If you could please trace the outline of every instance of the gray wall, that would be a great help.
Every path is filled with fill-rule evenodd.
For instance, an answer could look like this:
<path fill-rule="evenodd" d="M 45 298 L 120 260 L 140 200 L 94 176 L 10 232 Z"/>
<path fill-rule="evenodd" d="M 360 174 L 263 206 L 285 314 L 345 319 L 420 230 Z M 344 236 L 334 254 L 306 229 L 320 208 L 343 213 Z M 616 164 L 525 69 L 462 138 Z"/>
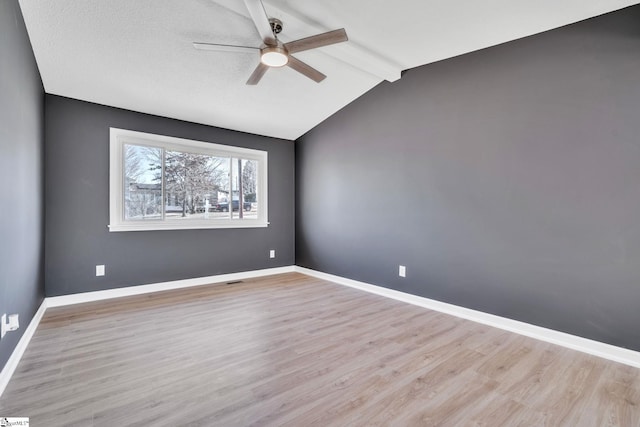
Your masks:
<path fill-rule="evenodd" d="M 8 333 L 0 343 L 0 370 L 4 367 L 9 357 L 43 299 L 44 291 L 43 266 L 44 224 L 43 201 L 43 134 L 44 114 L 43 103 L 44 93 L 40 77 L 31 48 L 17 0 L 1 0 L 0 5 L 0 180 L 2 191 L 0 211 L 0 314 L 19 313 L 21 326 L 18 331 Z"/>
<path fill-rule="evenodd" d="M 75 293 L 290 265 L 294 264 L 294 142 L 263 137 L 117 109 L 46 94 L 45 103 L 46 161 L 46 245 L 45 278 L 47 296 Z M 127 232 L 108 232 L 109 210 L 109 127 L 119 128 L 263 150 L 268 152 L 269 227 L 248 229 L 182 230 Z M 95 277 L 96 264 L 106 264 L 106 276 Z M 277 258 L 269 260 L 268 249 L 276 249 Z"/>
<path fill-rule="evenodd" d="M 296 261 L 298 265 L 559 330 L 640 351 L 640 45 L 640 7 L 634 7 L 557 30 L 408 71 L 399 82 L 382 84 L 335 115 L 296 142 Z M 398 264 L 407 265 L 407 279 L 398 278 Z"/>

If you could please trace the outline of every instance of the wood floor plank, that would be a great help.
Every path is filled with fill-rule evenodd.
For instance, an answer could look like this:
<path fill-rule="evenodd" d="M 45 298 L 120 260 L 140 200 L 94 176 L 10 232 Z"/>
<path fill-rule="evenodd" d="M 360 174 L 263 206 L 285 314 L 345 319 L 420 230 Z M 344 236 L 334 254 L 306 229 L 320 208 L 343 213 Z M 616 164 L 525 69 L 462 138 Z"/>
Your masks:
<path fill-rule="evenodd" d="M 573 426 L 640 426 L 640 370 L 490 327 L 295 273 L 248 280 L 237 284 L 205 286 L 48 309 L 0 402 L 0 416 L 30 416 L 32 425 L 63 426 L 275 426 Z"/>

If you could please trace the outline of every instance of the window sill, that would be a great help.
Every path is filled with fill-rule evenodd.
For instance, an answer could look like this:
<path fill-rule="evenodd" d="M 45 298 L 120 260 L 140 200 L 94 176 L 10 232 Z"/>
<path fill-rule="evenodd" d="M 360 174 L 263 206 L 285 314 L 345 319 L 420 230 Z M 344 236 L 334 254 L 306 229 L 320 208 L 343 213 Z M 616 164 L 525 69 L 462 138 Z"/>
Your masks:
<path fill-rule="evenodd" d="M 211 229 L 249 228 L 264 228 L 269 226 L 268 222 L 249 220 L 239 220 L 235 221 L 232 220 L 223 222 L 195 222 L 187 224 L 155 223 L 151 222 L 118 224 L 108 225 L 109 232 L 147 231 L 176 230 Z"/>

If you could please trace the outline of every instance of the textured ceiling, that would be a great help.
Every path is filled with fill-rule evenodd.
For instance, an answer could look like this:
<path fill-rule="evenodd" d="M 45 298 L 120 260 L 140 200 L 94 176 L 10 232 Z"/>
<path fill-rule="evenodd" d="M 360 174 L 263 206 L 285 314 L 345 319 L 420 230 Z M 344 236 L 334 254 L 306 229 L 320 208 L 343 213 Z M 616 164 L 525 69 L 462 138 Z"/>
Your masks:
<path fill-rule="evenodd" d="M 287 67 L 269 70 L 257 87 L 244 85 L 259 61 L 258 54 L 199 51 L 193 48 L 192 41 L 260 47 L 260 39 L 242 0 L 19 0 L 46 92 L 54 94 L 126 109 L 257 134 L 294 140 L 384 80 L 396 81 L 404 70 L 537 33 L 639 3 L 627 0 L 460 0 L 456 1 L 434 0 L 265 0 L 265 8 L 269 16 L 279 18 L 285 25 L 279 39 L 285 42 L 343 27 L 348 31 L 348 42 L 294 55 L 329 76 L 319 85 Z"/>

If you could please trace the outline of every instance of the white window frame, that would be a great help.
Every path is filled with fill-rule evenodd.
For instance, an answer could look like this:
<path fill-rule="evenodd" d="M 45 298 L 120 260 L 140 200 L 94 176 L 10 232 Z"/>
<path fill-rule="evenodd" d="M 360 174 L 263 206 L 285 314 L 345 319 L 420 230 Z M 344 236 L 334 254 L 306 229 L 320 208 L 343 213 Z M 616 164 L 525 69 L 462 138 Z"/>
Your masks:
<path fill-rule="evenodd" d="M 110 223 L 108 227 L 110 232 L 161 230 L 192 229 L 246 228 L 268 227 L 267 162 L 267 152 L 263 151 L 238 147 L 140 132 L 114 128 L 110 128 L 110 165 L 109 169 L 110 179 Z M 139 221 L 124 220 L 124 144 L 143 145 L 170 150 L 182 151 L 221 157 L 230 157 L 258 161 L 258 177 L 257 192 L 259 196 L 259 201 L 257 205 L 257 219 L 235 218 L 213 219 L 191 219 L 184 221 L 151 220 Z"/>

